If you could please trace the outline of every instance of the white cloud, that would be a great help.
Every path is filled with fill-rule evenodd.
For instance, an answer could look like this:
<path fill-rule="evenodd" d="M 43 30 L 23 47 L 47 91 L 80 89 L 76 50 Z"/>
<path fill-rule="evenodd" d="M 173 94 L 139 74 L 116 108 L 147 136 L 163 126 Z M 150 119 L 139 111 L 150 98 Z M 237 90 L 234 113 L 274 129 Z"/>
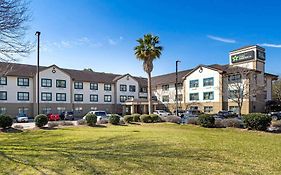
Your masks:
<path fill-rule="evenodd" d="M 281 44 L 274 44 L 268 43 L 264 43 L 262 44 L 257 44 L 264 47 L 266 47 L 279 48 L 281 48 Z"/>
<path fill-rule="evenodd" d="M 236 40 L 232 39 L 224 38 L 216 36 L 211 35 L 207 35 L 208 38 L 214 40 L 226 43 L 236 43 Z"/>
<path fill-rule="evenodd" d="M 118 42 L 114 40 L 110 38 L 109 37 L 108 42 L 110 45 L 116 45 L 117 43 Z"/>

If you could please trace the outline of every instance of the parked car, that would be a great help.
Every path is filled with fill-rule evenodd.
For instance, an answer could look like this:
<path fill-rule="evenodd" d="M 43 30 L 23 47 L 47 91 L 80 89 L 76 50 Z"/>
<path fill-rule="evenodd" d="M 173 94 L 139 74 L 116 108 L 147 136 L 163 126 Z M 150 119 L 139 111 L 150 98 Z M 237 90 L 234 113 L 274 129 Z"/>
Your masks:
<path fill-rule="evenodd" d="M 234 118 L 239 116 L 232 111 L 221 110 L 223 111 L 219 111 L 216 115 L 213 116 L 216 118 L 223 118 L 221 119 L 228 118 Z"/>
<path fill-rule="evenodd" d="M 74 113 L 72 111 L 68 111 L 64 113 L 64 120 L 74 120 Z"/>
<path fill-rule="evenodd" d="M 202 114 L 200 113 L 202 112 L 196 109 L 190 109 L 188 110 L 184 113 L 183 114 L 184 116 L 193 117 L 198 117 L 198 115 Z"/>
<path fill-rule="evenodd" d="M 170 115 L 170 113 L 166 111 L 162 110 L 156 110 L 152 113 L 155 114 L 156 114 L 163 117 L 168 117 L 166 116 Z"/>
<path fill-rule="evenodd" d="M 59 121 L 60 119 L 60 118 L 59 114 L 53 114 L 51 113 L 47 115 L 49 121 Z"/>
<path fill-rule="evenodd" d="M 281 111 L 276 111 L 278 112 L 272 112 L 269 114 L 272 118 L 274 120 L 280 120 L 281 118 Z"/>
<path fill-rule="evenodd" d="M 95 114 L 97 117 L 97 121 L 101 120 L 102 119 L 107 119 L 108 117 L 107 113 L 104 111 L 90 111 L 82 118 L 85 119 L 86 119 L 86 115 L 90 113 L 93 114 Z"/>
<path fill-rule="evenodd" d="M 21 122 L 28 122 L 28 116 L 26 114 L 22 113 L 21 113 L 17 115 L 16 118 L 16 122 L 20 123 Z"/>

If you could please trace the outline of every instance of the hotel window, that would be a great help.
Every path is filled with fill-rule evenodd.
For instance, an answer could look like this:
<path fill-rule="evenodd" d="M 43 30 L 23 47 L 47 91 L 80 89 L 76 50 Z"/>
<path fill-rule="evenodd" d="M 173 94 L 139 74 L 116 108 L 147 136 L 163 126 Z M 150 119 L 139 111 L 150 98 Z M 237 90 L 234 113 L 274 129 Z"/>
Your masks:
<path fill-rule="evenodd" d="M 214 84 L 214 78 L 212 77 L 210 78 L 204 78 L 203 81 L 203 86 L 213 86 Z"/>
<path fill-rule="evenodd" d="M 90 90 L 98 90 L 98 83 L 90 83 Z"/>
<path fill-rule="evenodd" d="M 0 107 L 0 115 L 2 115 L 6 114 L 7 110 L 5 107 Z"/>
<path fill-rule="evenodd" d="M 65 112 L 66 110 L 66 108 L 64 107 L 57 107 L 57 113 L 60 114 Z"/>
<path fill-rule="evenodd" d="M 41 87 L 52 87 L 52 80 L 50 79 L 41 79 Z"/>
<path fill-rule="evenodd" d="M 203 95 L 203 99 L 206 100 L 213 100 L 214 98 L 214 92 L 204 92 Z"/>
<path fill-rule="evenodd" d="M 41 101 L 52 101 L 52 93 L 50 93 L 42 92 L 41 95 Z"/>
<path fill-rule="evenodd" d="M 127 91 L 127 85 L 121 84 L 120 87 L 120 91 Z"/>
<path fill-rule="evenodd" d="M 90 101 L 93 102 L 98 102 L 98 95 L 96 95 L 92 94 L 91 96 L 90 94 Z"/>
<path fill-rule="evenodd" d="M 17 81 L 17 85 L 20 86 L 29 86 L 29 78 L 18 78 Z"/>
<path fill-rule="evenodd" d="M 27 107 L 22 107 L 18 108 L 18 113 L 21 114 L 27 114 L 29 110 L 29 108 Z"/>
<path fill-rule="evenodd" d="M 204 112 L 207 113 L 213 112 L 213 106 L 204 106 Z"/>
<path fill-rule="evenodd" d="M 238 106 L 229 106 L 229 111 L 232 111 L 237 114 L 239 113 L 239 109 Z"/>
<path fill-rule="evenodd" d="M 0 77 L 0 85 L 7 85 L 7 77 Z"/>
<path fill-rule="evenodd" d="M 83 94 L 74 94 L 74 101 L 83 101 Z"/>
<path fill-rule="evenodd" d="M 104 95 L 104 102 L 111 102 L 111 95 Z"/>
<path fill-rule="evenodd" d="M 29 92 L 19 92 L 18 91 L 17 96 L 18 101 L 29 101 Z"/>
<path fill-rule="evenodd" d="M 183 95 L 182 94 L 178 94 L 178 101 L 183 101 Z M 175 97 L 176 97 L 176 96 L 175 95 Z M 176 99 L 175 100 L 176 102 Z"/>
<path fill-rule="evenodd" d="M 146 87 L 142 87 L 140 90 L 140 92 L 147 93 L 147 88 Z"/>
<path fill-rule="evenodd" d="M 169 85 L 162 85 L 162 90 L 164 91 L 168 91 L 169 89 Z"/>
<path fill-rule="evenodd" d="M 52 113 L 52 109 L 49 107 L 43 107 L 42 109 L 42 113 L 47 115 L 48 114 Z"/>
<path fill-rule="evenodd" d="M 162 102 L 169 102 L 169 96 L 167 95 L 163 96 L 162 97 Z"/>
<path fill-rule="evenodd" d="M 74 82 L 74 88 L 77 89 L 83 89 L 83 82 Z"/>
<path fill-rule="evenodd" d="M 128 100 L 134 100 L 134 96 L 128 96 Z"/>
<path fill-rule="evenodd" d="M 237 90 L 229 90 L 228 99 L 234 99 L 239 97 L 239 91 Z"/>
<path fill-rule="evenodd" d="M 0 100 L 7 100 L 7 92 L 5 91 L 0 91 Z"/>
<path fill-rule="evenodd" d="M 199 87 L 199 80 L 190 80 L 190 88 L 194 88 Z"/>
<path fill-rule="evenodd" d="M 178 90 L 181 90 L 183 88 L 183 84 L 182 83 L 178 83 L 177 86 Z M 175 83 L 175 85 L 176 85 L 176 84 Z"/>
<path fill-rule="evenodd" d="M 190 101 L 200 100 L 199 99 L 199 93 L 190 93 L 189 95 L 190 99 L 189 97 Z"/>
<path fill-rule="evenodd" d="M 241 82 L 241 75 L 239 74 L 235 74 L 233 75 L 229 75 L 228 78 L 228 82 L 231 83 L 237 83 Z"/>
<path fill-rule="evenodd" d="M 56 80 L 56 87 L 59 88 L 66 88 L 66 80 Z"/>
<path fill-rule="evenodd" d="M 75 107 L 74 111 L 77 115 L 78 112 L 78 114 L 83 112 L 83 108 L 81 107 Z"/>
<path fill-rule="evenodd" d="M 66 93 L 56 93 L 56 101 L 66 101 Z"/>
<path fill-rule="evenodd" d="M 131 92 L 135 92 L 136 90 L 136 86 L 134 85 L 129 85 L 129 91 Z"/>
<path fill-rule="evenodd" d="M 111 91 L 111 84 L 104 84 L 104 90 L 107 91 Z"/>
<path fill-rule="evenodd" d="M 123 95 L 120 95 L 120 102 L 125 102 L 127 100 L 127 96 Z"/>

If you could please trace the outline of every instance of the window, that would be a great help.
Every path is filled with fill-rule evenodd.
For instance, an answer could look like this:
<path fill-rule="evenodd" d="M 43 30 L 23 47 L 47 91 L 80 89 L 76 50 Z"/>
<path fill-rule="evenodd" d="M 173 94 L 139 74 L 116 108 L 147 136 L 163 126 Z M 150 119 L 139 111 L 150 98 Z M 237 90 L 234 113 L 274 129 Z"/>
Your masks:
<path fill-rule="evenodd" d="M 107 91 L 111 91 L 111 84 L 104 84 L 104 90 Z"/>
<path fill-rule="evenodd" d="M 56 87 L 59 88 L 66 88 L 66 80 L 56 80 Z"/>
<path fill-rule="evenodd" d="M 52 87 L 52 80 L 50 79 L 41 79 L 41 87 Z"/>
<path fill-rule="evenodd" d="M 147 93 L 147 88 L 146 87 L 142 87 L 140 90 L 140 92 Z"/>
<path fill-rule="evenodd" d="M 183 95 L 182 94 L 178 94 L 178 101 L 183 101 Z M 176 96 L 175 95 L 175 97 L 176 97 Z M 175 100 L 176 102 L 176 99 Z"/>
<path fill-rule="evenodd" d="M 56 101 L 66 101 L 66 93 L 56 93 Z"/>
<path fill-rule="evenodd" d="M 135 92 L 136 90 L 136 86 L 134 85 L 129 85 L 129 91 L 131 92 Z"/>
<path fill-rule="evenodd" d="M 199 100 L 199 93 L 190 93 L 190 101 L 192 101 Z"/>
<path fill-rule="evenodd" d="M 168 91 L 169 89 L 169 85 L 162 85 L 162 90 L 164 91 Z"/>
<path fill-rule="evenodd" d="M 203 95 L 203 99 L 206 100 L 213 100 L 214 98 L 214 92 L 204 92 Z"/>
<path fill-rule="evenodd" d="M 235 74 L 233 75 L 229 75 L 228 78 L 228 82 L 230 83 L 234 83 L 241 82 L 241 75 L 239 74 Z"/>
<path fill-rule="evenodd" d="M 64 107 L 57 107 L 57 113 L 60 114 L 66 111 L 66 108 Z"/>
<path fill-rule="evenodd" d="M 228 99 L 234 99 L 239 97 L 239 91 L 237 90 L 229 90 Z"/>
<path fill-rule="evenodd" d="M 127 96 L 123 95 L 120 95 L 120 102 L 125 102 L 127 100 Z"/>
<path fill-rule="evenodd" d="M 214 78 L 212 77 L 210 78 L 204 78 L 203 81 L 203 86 L 213 86 L 214 84 Z"/>
<path fill-rule="evenodd" d="M 83 82 L 74 82 L 74 88 L 77 89 L 83 89 Z"/>
<path fill-rule="evenodd" d="M 93 102 L 98 102 L 98 95 L 92 95 L 94 94 L 90 95 L 90 101 Z"/>
<path fill-rule="evenodd" d="M 74 112 L 77 114 L 79 114 L 83 112 L 83 108 L 81 107 L 75 107 Z"/>
<path fill-rule="evenodd" d="M 199 87 L 199 80 L 190 80 L 190 88 L 194 88 Z"/>
<path fill-rule="evenodd" d="M 5 91 L 0 91 L 0 100 L 7 100 L 7 92 Z"/>
<path fill-rule="evenodd" d="M 204 112 L 208 113 L 213 112 L 213 106 L 204 106 Z"/>
<path fill-rule="evenodd" d="M 229 111 L 233 111 L 234 113 L 238 114 L 239 112 L 238 106 L 229 106 Z"/>
<path fill-rule="evenodd" d="M 98 90 L 98 83 L 90 83 L 90 90 Z"/>
<path fill-rule="evenodd" d="M 41 101 L 52 101 L 52 93 L 42 92 L 41 95 Z"/>
<path fill-rule="evenodd" d="M 17 95 L 18 101 L 29 101 L 29 92 L 18 92 Z"/>
<path fill-rule="evenodd" d="M 104 102 L 111 102 L 111 95 L 104 95 Z"/>
<path fill-rule="evenodd" d="M 18 113 L 21 114 L 27 114 L 29 110 L 29 108 L 27 107 L 22 107 L 18 108 Z"/>
<path fill-rule="evenodd" d="M 83 101 L 83 94 L 74 94 L 74 101 Z"/>
<path fill-rule="evenodd" d="M 0 77 L 0 85 L 7 85 L 7 77 Z"/>
<path fill-rule="evenodd" d="M 178 83 L 177 86 L 178 90 L 181 90 L 183 88 L 183 84 L 182 83 Z M 176 84 L 175 83 L 175 85 L 176 85 Z"/>
<path fill-rule="evenodd" d="M 0 107 L 0 115 L 2 115 L 6 114 L 7 110 L 5 107 Z"/>
<path fill-rule="evenodd" d="M 42 109 L 42 113 L 47 115 L 48 114 L 52 113 L 52 109 L 49 107 L 43 107 Z"/>
<path fill-rule="evenodd" d="M 20 78 L 16 79 L 19 80 L 17 82 L 18 86 L 29 86 L 29 78 Z"/>
<path fill-rule="evenodd" d="M 127 91 L 127 85 L 121 84 L 120 87 L 120 91 Z"/>
<path fill-rule="evenodd" d="M 134 100 L 134 96 L 128 96 L 128 100 Z"/>
<path fill-rule="evenodd" d="M 162 97 L 162 102 L 169 102 L 169 96 L 167 95 L 163 96 Z"/>

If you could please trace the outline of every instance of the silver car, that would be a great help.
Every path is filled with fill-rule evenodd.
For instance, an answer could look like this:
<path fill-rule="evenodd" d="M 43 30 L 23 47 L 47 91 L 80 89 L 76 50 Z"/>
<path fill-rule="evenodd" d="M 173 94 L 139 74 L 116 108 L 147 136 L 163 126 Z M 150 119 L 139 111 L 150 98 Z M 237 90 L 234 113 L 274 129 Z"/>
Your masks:
<path fill-rule="evenodd" d="M 21 122 L 28 122 L 28 116 L 26 114 L 20 113 L 22 114 L 18 114 L 16 117 L 16 122 L 20 123 Z"/>

